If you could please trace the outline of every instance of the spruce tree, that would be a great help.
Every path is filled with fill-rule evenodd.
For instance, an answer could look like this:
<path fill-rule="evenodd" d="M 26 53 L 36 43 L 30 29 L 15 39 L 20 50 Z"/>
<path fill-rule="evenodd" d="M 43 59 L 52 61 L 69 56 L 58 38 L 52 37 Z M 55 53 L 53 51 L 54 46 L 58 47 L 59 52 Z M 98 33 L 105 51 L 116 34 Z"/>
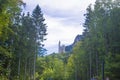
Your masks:
<path fill-rule="evenodd" d="M 46 41 L 45 36 L 47 35 L 46 31 L 48 31 L 46 29 L 47 27 L 45 23 L 44 24 L 45 19 L 43 18 L 43 14 L 42 14 L 41 9 L 38 4 L 35 9 L 34 9 L 32 14 L 33 22 L 34 25 L 36 30 L 36 37 L 37 47 L 41 48 L 42 49 L 44 45 L 43 42 L 45 39 Z M 42 55 L 41 53 L 40 55 Z M 40 50 L 40 49 L 39 48 L 39 50 Z"/>
<path fill-rule="evenodd" d="M 45 39 L 46 41 L 45 36 L 47 35 L 46 31 L 48 31 L 46 29 L 47 27 L 45 23 L 44 24 L 45 19 L 43 17 L 43 13 L 42 15 L 41 9 L 39 5 L 38 4 L 34 10 L 33 10 L 32 14 L 33 24 L 36 30 L 36 37 L 35 35 L 36 44 L 34 58 L 34 80 L 35 78 L 35 67 L 36 59 L 38 52 L 38 48 L 40 52 L 40 55 L 43 55 L 45 53 L 41 53 L 42 50 L 44 45 L 43 42 Z"/>

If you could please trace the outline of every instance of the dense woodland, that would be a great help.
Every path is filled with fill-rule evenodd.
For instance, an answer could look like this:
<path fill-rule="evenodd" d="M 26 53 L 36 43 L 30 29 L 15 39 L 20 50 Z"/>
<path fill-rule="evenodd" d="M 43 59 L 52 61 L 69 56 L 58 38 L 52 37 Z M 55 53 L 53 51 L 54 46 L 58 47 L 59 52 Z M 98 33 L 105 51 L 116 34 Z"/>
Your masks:
<path fill-rule="evenodd" d="M 0 80 L 106 80 L 104 79 L 108 78 L 111 80 L 120 80 L 120 16 L 120 0 L 96 0 L 96 1 L 94 5 L 89 5 L 86 11 L 85 17 L 85 21 L 83 25 L 84 27 L 84 31 L 82 35 L 83 36 L 81 41 L 77 43 L 76 44 L 71 53 L 55 53 L 48 55 L 44 56 L 44 40 L 46 40 L 47 31 L 47 27 L 45 23 L 44 22 L 45 20 L 41 11 L 41 9 L 38 4 L 30 15 L 29 11 L 28 13 L 23 13 L 21 7 L 26 5 L 25 4 L 25 3 L 19 0 L 0 0 Z"/>

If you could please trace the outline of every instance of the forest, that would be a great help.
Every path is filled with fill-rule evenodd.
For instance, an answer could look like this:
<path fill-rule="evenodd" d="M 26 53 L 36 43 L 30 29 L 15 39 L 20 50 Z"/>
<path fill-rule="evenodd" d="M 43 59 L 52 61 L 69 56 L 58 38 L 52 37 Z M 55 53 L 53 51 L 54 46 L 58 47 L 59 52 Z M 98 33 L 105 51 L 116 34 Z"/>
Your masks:
<path fill-rule="evenodd" d="M 44 20 L 43 14 L 39 5 L 36 5 L 36 6 L 32 12 L 24 13 L 22 11 L 22 5 L 24 8 L 25 4 L 22 0 L 0 0 L 0 80 L 120 80 L 120 16 L 120 0 L 96 0 L 95 4 L 93 5 L 90 4 L 86 10 L 85 17 L 85 21 L 83 25 L 84 29 L 82 36 L 82 40 L 76 43 L 74 47 L 71 52 L 67 53 L 52 53 L 48 55 L 45 55 L 46 48 L 45 50 L 44 46 L 44 41 L 47 40 L 47 35 L 49 35 L 49 33 L 47 33 L 47 24 L 44 23 L 45 19 Z"/>

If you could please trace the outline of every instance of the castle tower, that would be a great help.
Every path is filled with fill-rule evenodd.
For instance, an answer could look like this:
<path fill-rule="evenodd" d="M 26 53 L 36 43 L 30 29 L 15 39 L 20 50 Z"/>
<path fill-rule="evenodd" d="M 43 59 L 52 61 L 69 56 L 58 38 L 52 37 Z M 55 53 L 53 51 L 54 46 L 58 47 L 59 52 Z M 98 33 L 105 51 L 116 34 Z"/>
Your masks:
<path fill-rule="evenodd" d="M 61 42 L 59 40 L 58 47 L 58 53 L 65 53 L 65 45 L 61 45 Z"/>
<path fill-rule="evenodd" d="M 58 53 L 60 53 L 61 49 L 61 42 L 59 40 L 58 47 Z"/>

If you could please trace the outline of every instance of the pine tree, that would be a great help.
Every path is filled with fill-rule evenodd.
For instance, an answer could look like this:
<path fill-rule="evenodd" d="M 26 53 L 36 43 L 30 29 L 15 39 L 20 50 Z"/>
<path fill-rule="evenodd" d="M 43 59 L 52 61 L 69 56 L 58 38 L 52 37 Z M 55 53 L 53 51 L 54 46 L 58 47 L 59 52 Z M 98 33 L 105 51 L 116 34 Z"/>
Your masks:
<path fill-rule="evenodd" d="M 47 35 L 46 30 L 47 27 L 45 23 L 44 24 L 45 19 L 43 17 L 43 13 L 42 15 L 41 8 L 39 6 L 38 4 L 35 9 L 34 9 L 32 14 L 33 22 L 34 25 L 36 29 L 37 34 L 36 32 L 36 38 L 37 46 L 41 48 L 43 48 L 44 45 L 43 42 L 45 39 L 46 41 L 45 36 Z M 42 54 L 41 53 L 41 55 L 42 55 Z"/>
<path fill-rule="evenodd" d="M 35 52 L 34 57 L 34 80 L 35 78 L 35 65 L 36 59 L 38 52 L 38 48 L 40 52 L 43 47 L 44 46 L 43 41 L 46 40 L 45 37 L 47 35 L 46 31 L 48 31 L 46 29 L 47 27 L 45 23 L 44 24 L 45 19 L 43 17 L 43 13 L 42 15 L 41 8 L 39 6 L 38 4 L 35 9 L 34 9 L 32 13 L 33 25 L 35 26 L 36 32 L 35 38 L 36 42 Z M 43 55 L 43 53 L 39 54 L 42 55 Z"/>

